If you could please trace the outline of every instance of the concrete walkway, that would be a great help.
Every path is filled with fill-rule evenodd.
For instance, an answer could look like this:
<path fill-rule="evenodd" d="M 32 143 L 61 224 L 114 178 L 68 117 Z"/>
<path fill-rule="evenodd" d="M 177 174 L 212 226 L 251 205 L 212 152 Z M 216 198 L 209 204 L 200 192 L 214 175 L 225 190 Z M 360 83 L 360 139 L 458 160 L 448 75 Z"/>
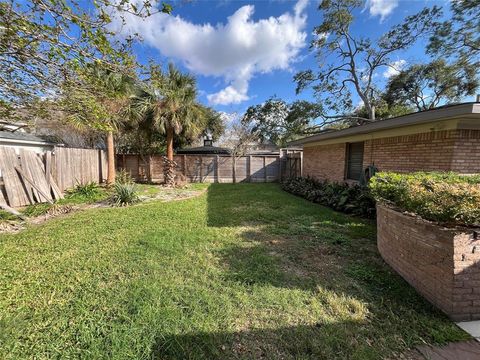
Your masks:
<path fill-rule="evenodd" d="M 480 341 L 480 321 L 469 321 L 467 322 L 461 322 L 457 323 L 458 326 L 466 332 L 468 333 L 478 341 Z"/>
<path fill-rule="evenodd" d="M 420 355 L 420 357 L 413 357 L 413 359 L 422 359 L 422 357 L 427 360 L 480 360 L 480 343 L 476 340 L 470 340 L 468 341 L 450 343 L 444 346 L 418 346 L 417 351 Z"/>
<path fill-rule="evenodd" d="M 471 335 L 474 339 L 466 341 L 457 342 L 453 342 L 443 346 L 422 345 L 417 347 L 409 352 L 405 353 L 400 359 L 405 360 L 480 360 L 480 321 L 471 321 L 467 322 L 463 322 L 457 323 L 458 326 Z"/>

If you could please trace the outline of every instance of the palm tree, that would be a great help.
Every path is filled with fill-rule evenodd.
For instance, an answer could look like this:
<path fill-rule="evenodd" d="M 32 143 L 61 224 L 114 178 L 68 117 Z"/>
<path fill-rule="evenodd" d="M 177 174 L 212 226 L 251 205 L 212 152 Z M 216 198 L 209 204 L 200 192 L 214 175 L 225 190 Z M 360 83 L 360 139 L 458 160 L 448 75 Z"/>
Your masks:
<path fill-rule="evenodd" d="M 92 63 L 83 68 L 78 71 L 78 80 L 75 84 L 71 84 L 67 88 L 66 95 L 70 100 L 71 107 L 75 107 L 77 111 L 74 111 L 70 119 L 79 126 L 96 128 L 106 133 L 107 162 L 107 184 L 112 185 L 115 181 L 115 156 L 114 135 L 125 122 L 129 120 L 129 112 L 132 96 L 136 82 L 132 75 L 114 71 L 103 66 L 98 63 Z"/>
<path fill-rule="evenodd" d="M 196 101 L 197 92 L 195 78 L 188 74 L 181 73 L 173 64 L 169 64 L 168 70 L 165 74 L 156 66 L 152 66 L 150 70 L 151 77 L 147 86 L 139 92 L 134 101 L 133 106 L 141 117 L 146 118 L 153 128 L 166 136 L 166 159 L 164 171 L 165 175 L 165 183 L 168 185 L 174 185 L 174 178 L 175 164 L 173 161 L 173 146 L 174 136 L 184 132 L 192 134 L 197 134 L 201 131 L 202 124 L 201 117 L 205 116 L 204 108 Z"/>

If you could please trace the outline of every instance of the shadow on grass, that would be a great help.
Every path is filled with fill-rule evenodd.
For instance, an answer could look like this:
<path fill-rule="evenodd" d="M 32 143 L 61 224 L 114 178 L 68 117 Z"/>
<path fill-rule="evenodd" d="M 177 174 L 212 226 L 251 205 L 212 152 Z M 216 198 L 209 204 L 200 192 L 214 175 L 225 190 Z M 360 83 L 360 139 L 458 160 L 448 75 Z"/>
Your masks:
<path fill-rule="evenodd" d="M 271 329 L 219 333 L 205 332 L 181 335 L 169 335 L 158 337 L 152 350 L 151 358 L 156 359 L 297 359 L 333 359 L 346 358 L 355 359 L 380 358 L 380 354 L 366 342 L 357 346 L 354 352 L 351 351 L 351 341 L 355 341 L 356 333 L 360 333 L 363 325 L 361 322 L 344 322 L 346 323 L 324 324 L 319 323 L 312 326 L 303 325 Z M 352 338 L 345 338 L 345 332 L 350 334 Z"/>
<path fill-rule="evenodd" d="M 415 293 L 413 289 L 384 263 L 377 251 L 375 237 L 375 225 L 370 221 L 344 215 L 284 192 L 275 184 L 261 185 L 241 184 L 236 185 L 222 184 L 213 184 L 208 191 L 208 225 L 215 227 L 232 227 L 238 229 L 241 240 L 222 249 L 220 255 L 227 269 L 225 279 L 247 285 L 272 285 L 277 287 L 298 288 L 304 290 L 316 290 L 319 286 L 325 288 L 367 299 L 380 296 L 399 305 L 406 304 L 424 310 L 432 310 L 431 306 Z"/>
<path fill-rule="evenodd" d="M 459 336 L 452 323 L 442 314 L 426 301 L 382 260 L 376 248 L 375 226 L 373 222 L 341 214 L 284 192 L 276 184 L 260 185 L 243 184 L 233 185 L 214 184 L 207 190 L 208 212 L 207 224 L 211 227 L 229 227 L 238 230 L 240 240 L 219 251 L 220 263 L 225 266 L 224 281 L 246 287 L 269 286 L 306 291 L 314 295 L 328 293 L 338 298 L 343 296 L 358 301 L 366 306 L 369 320 L 367 324 L 338 322 L 339 317 L 329 326 L 289 328 L 267 332 L 255 332 L 251 335 L 261 342 L 272 337 L 293 337 L 293 342 L 304 344 L 301 354 L 308 355 L 313 345 L 309 341 L 329 342 L 333 340 L 323 337 L 321 332 L 334 333 L 348 325 L 349 330 L 341 333 L 337 339 L 339 343 L 353 341 L 356 331 L 363 332 L 362 341 L 368 341 L 369 336 L 384 336 L 410 345 L 423 342 L 441 343 Z"/>

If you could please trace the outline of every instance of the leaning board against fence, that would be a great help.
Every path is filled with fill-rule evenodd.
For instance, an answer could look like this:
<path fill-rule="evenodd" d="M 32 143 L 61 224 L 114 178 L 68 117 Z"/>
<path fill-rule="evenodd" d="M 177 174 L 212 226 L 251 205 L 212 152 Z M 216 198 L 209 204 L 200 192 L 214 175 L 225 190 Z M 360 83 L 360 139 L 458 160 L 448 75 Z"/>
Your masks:
<path fill-rule="evenodd" d="M 0 204 L 16 207 L 45 202 L 52 202 L 63 197 L 63 191 L 81 183 L 95 182 L 99 183 L 104 180 L 106 168 L 106 157 L 104 151 L 89 149 L 77 149 L 56 147 L 54 151 L 38 154 L 32 151 L 5 146 L 0 146 Z"/>

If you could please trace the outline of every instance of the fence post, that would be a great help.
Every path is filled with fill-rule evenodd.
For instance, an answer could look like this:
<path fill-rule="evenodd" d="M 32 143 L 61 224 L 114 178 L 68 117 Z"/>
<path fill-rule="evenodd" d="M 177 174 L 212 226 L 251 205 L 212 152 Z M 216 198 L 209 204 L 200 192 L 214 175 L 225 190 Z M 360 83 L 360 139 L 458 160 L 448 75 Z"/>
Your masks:
<path fill-rule="evenodd" d="M 236 182 L 236 159 L 235 155 L 232 155 L 232 180 L 235 185 Z"/>
<path fill-rule="evenodd" d="M 152 157 L 150 154 L 148 157 L 148 181 L 151 183 L 153 181 L 152 170 Z"/>
<path fill-rule="evenodd" d="M 300 154 L 300 177 L 304 176 L 303 175 L 303 151 L 301 151 Z"/>
<path fill-rule="evenodd" d="M 187 157 L 185 153 L 183 156 L 183 174 L 187 179 Z"/>
<path fill-rule="evenodd" d="M 267 180 L 267 173 L 266 160 L 266 156 L 263 156 L 263 160 L 264 176 L 264 181 L 266 184 Z"/>
<path fill-rule="evenodd" d="M 203 173 L 202 169 L 203 165 L 203 157 L 204 156 L 200 155 L 199 154 L 200 160 L 199 172 L 200 182 L 203 183 Z"/>
<path fill-rule="evenodd" d="M 278 179 L 277 179 L 280 183 L 282 180 L 282 166 L 281 155 L 279 155 L 277 159 L 278 163 Z"/>
<path fill-rule="evenodd" d="M 219 181 L 219 155 L 216 155 L 214 165 L 214 182 L 218 183 Z"/>
<path fill-rule="evenodd" d="M 247 172 L 248 170 L 247 175 L 248 182 L 252 182 L 251 175 L 251 163 L 252 157 L 250 154 L 248 157 Z"/>

